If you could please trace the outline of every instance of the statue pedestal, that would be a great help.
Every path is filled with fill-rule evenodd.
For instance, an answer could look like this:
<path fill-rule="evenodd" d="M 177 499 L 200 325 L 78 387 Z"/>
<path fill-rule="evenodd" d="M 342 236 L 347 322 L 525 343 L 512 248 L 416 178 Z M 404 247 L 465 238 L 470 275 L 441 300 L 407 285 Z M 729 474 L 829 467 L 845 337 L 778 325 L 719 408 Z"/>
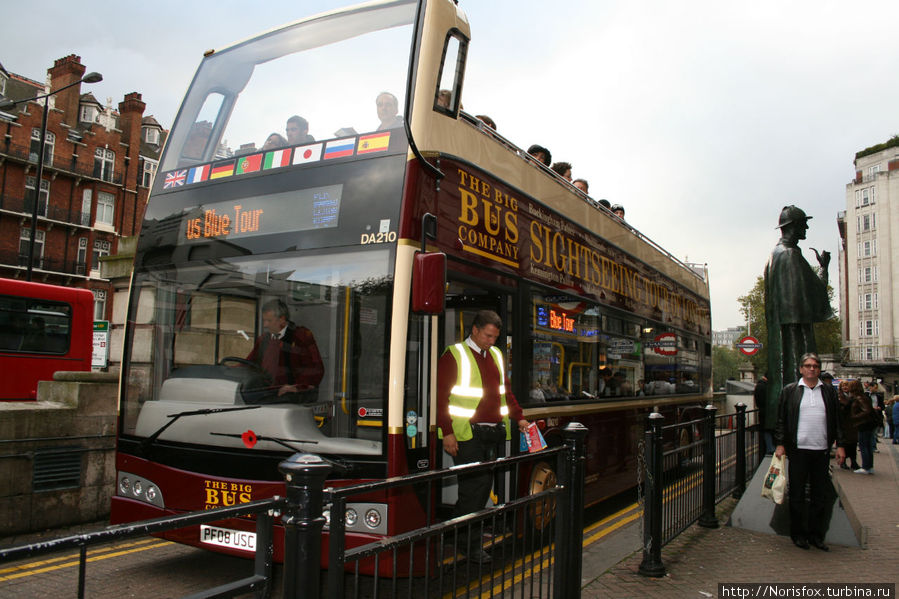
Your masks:
<path fill-rule="evenodd" d="M 777 505 L 772 501 L 761 496 L 762 485 L 772 458 L 766 455 L 730 517 L 728 524 L 735 527 L 762 533 L 789 536 L 789 499 L 785 498 L 783 504 Z M 859 538 L 843 505 L 844 499 L 831 484 L 831 500 L 833 505 L 830 518 L 830 524 L 825 539 L 826 543 L 839 545 L 860 547 Z"/>

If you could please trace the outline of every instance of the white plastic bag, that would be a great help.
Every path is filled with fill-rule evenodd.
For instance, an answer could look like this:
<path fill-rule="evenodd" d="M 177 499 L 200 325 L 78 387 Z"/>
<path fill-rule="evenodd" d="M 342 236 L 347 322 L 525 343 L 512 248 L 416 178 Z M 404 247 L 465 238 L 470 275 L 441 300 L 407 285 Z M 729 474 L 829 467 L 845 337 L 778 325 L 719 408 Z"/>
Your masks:
<path fill-rule="evenodd" d="M 787 484 L 786 463 L 783 457 L 773 456 L 764 481 L 761 496 L 770 499 L 777 504 L 782 504 L 786 493 Z"/>

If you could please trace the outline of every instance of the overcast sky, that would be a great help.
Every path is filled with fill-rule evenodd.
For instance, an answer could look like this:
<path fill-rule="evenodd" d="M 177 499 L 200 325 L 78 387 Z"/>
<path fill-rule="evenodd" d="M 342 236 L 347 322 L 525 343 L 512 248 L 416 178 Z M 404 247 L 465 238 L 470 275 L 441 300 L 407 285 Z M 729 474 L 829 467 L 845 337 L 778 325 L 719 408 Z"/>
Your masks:
<path fill-rule="evenodd" d="M 680 259 L 709 264 L 714 329 L 743 325 L 736 298 L 751 290 L 779 236 L 775 229 L 782 206 L 793 203 L 814 217 L 803 252 L 813 265 L 811 247 L 832 252 L 831 281 L 837 287 L 837 212 L 845 208 L 845 187 L 854 174 L 854 153 L 899 133 L 899 37 L 899 1 L 689 1 L 588 0 L 551 3 L 529 0 L 459 0 L 473 27 L 462 101 L 469 112 L 491 115 L 501 133 L 522 147 L 537 142 L 550 148 L 554 159 L 572 162 L 574 176 L 589 179 L 591 195 L 625 205 L 627 220 Z M 103 104 L 110 95 L 115 107 L 129 91 L 141 92 L 149 113 L 168 129 L 204 50 L 222 46 L 322 10 L 356 3 L 350 0 L 272 0 L 262 3 L 197 0 L 189 2 L 120 3 L 35 0 L 37 10 L 6 10 L 0 23 L 0 61 L 7 70 L 42 81 L 55 58 L 78 53 L 88 70 L 102 72 L 105 81 L 87 87 Z"/>

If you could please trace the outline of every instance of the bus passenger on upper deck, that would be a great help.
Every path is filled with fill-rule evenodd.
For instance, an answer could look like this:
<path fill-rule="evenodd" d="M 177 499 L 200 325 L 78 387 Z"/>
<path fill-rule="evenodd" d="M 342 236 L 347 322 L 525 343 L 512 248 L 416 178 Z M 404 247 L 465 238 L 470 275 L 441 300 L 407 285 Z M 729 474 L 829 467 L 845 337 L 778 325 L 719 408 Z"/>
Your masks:
<path fill-rule="evenodd" d="M 584 178 L 580 178 L 573 181 L 573 185 L 585 194 L 589 195 L 589 184 Z"/>
<path fill-rule="evenodd" d="M 314 389 L 323 378 L 324 370 L 319 351 L 311 331 L 290 321 L 288 308 L 283 301 L 275 299 L 264 304 L 262 310 L 262 319 L 265 332 L 256 339 L 254 346 L 247 359 L 257 364 L 271 377 L 273 386 L 277 388 L 278 397 Z M 292 399 L 289 395 L 285 400 Z"/>
<path fill-rule="evenodd" d="M 269 135 L 263 145 L 261 149 L 265 151 L 279 149 L 287 146 L 287 140 L 282 136 L 278 133 L 274 132 Z"/>
<path fill-rule="evenodd" d="M 308 121 L 299 115 L 293 115 L 287 120 L 286 127 L 287 141 L 289 145 L 296 145 L 315 142 L 315 140 L 308 132 Z"/>
<path fill-rule="evenodd" d="M 572 174 L 571 176 L 572 167 L 571 163 L 566 162 L 562 161 L 563 162 L 557 162 L 552 164 L 551 169 L 557 174 L 568 181 L 572 181 Z"/>
<path fill-rule="evenodd" d="M 551 153 L 547 148 L 533 143 L 527 150 L 528 154 L 538 161 L 543 163 L 545 166 L 549 167 L 551 163 Z"/>
<path fill-rule="evenodd" d="M 403 123 L 402 117 L 398 116 L 398 100 L 394 95 L 388 92 L 381 92 L 376 99 L 377 113 L 380 123 L 377 129 L 378 131 L 402 127 Z"/>

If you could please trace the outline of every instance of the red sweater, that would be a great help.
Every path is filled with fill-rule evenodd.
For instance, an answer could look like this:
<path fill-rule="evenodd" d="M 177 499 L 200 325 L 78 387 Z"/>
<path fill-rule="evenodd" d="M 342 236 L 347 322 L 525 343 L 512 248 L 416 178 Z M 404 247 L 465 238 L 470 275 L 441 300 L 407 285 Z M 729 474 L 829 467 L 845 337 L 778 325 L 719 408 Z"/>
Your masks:
<path fill-rule="evenodd" d="M 497 390 L 500 383 L 500 374 L 495 362 L 489 354 L 485 356 L 478 352 L 473 352 L 485 391 L 479 403 L 474 416 L 470 419 L 470 423 L 497 423 L 502 421 L 500 396 Z M 453 434 L 452 421 L 449 412 L 449 400 L 450 392 L 457 382 L 457 363 L 451 352 L 445 351 L 438 361 L 437 382 L 437 423 L 444 435 Z M 512 392 L 509 380 L 505 379 L 506 399 L 513 430 L 517 428 L 517 422 L 523 418 L 523 413 Z"/>

